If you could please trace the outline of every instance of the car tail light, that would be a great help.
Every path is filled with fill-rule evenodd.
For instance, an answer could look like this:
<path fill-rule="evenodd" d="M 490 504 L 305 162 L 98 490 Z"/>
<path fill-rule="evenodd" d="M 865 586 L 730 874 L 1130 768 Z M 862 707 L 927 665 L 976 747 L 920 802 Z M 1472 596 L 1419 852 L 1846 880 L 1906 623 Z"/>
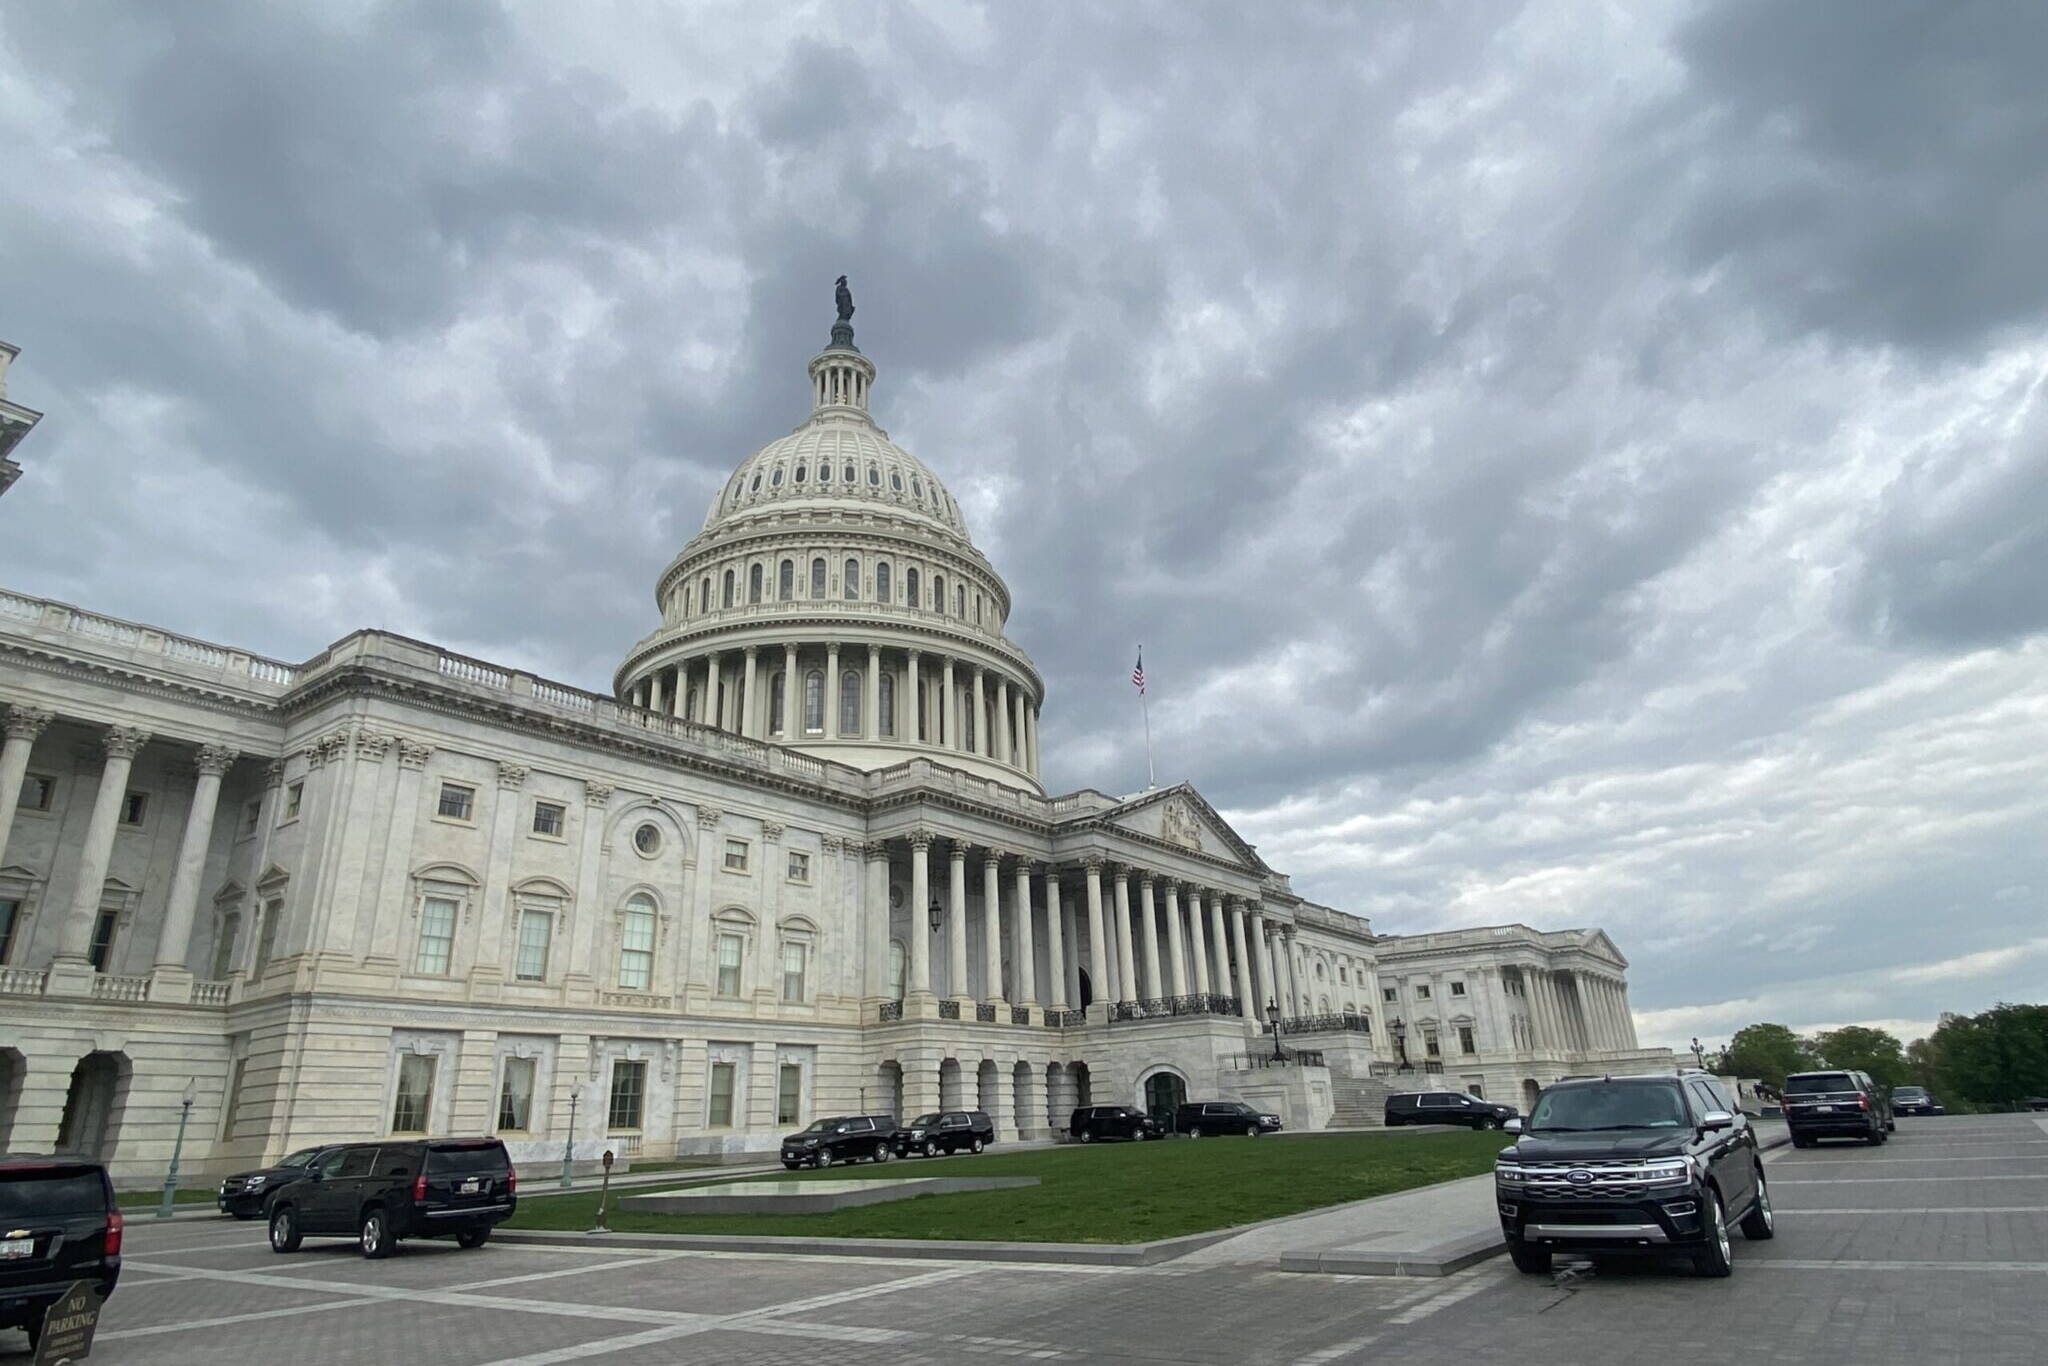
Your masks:
<path fill-rule="evenodd" d="M 1859 1110 L 1867 1111 L 1871 1108 L 1868 1096 L 1859 1094 L 1858 1099 L 1858 1104 Z"/>
<path fill-rule="evenodd" d="M 124 1216 L 117 1210 L 110 1213 L 108 1224 L 104 1237 L 104 1255 L 111 1257 L 121 1254 L 124 1231 Z"/>
<path fill-rule="evenodd" d="M 508 1162 L 506 1184 L 507 1195 L 516 1193 L 518 1180 L 516 1166 Z"/>
<path fill-rule="evenodd" d="M 411 1199 L 415 1202 L 424 1202 L 427 1195 L 427 1178 L 423 1169 L 413 1182 Z"/>

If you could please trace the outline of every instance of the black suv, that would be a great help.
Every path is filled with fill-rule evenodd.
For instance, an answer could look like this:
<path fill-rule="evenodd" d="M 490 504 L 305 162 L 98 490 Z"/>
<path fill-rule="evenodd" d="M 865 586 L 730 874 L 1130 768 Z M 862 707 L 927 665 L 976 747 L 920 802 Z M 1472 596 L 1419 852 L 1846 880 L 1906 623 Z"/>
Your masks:
<path fill-rule="evenodd" d="M 1890 1097 L 1894 1115 L 1913 1115 L 1936 1116 L 1945 1114 L 1945 1109 L 1933 1095 L 1922 1087 L 1914 1086 L 1900 1086 L 1893 1090 Z"/>
<path fill-rule="evenodd" d="M 278 1253 L 296 1252 L 304 1236 L 355 1237 L 365 1258 L 388 1257 L 400 1238 L 453 1237 L 464 1248 L 481 1247 L 496 1224 L 512 1216 L 516 1206 L 517 1175 L 501 1140 L 485 1139 L 414 1140 L 342 1145 L 325 1149 L 306 1170 L 305 1178 L 277 1189 L 267 1200 L 270 1245 Z"/>
<path fill-rule="evenodd" d="M 259 1217 L 269 1196 L 281 1187 L 304 1178 L 309 1167 L 318 1156 L 329 1149 L 327 1145 L 298 1150 L 288 1155 L 272 1166 L 233 1174 L 223 1180 L 217 1195 L 217 1206 L 220 1211 L 242 1221 Z"/>
<path fill-rule="evenodd" d="M 1896 1126 L 1889 1096 L 1864 1073 L 1850 1070 L 1825 1070 L 1788 1075 L 1782 1090 L 1782 1106 L 1794 1147 L 1807 1148 L 1823 1137 L 1856 1137 L 1872 1145 L 1882 1145 Z"/>
<path fill-rule="evenodd" d="M 1104 1138 L 1126 1139 L 1138 1141 L 1162 1137 L 1162 1131 L 1156 1121 L 1146 1114 L 1128 1106 L 1092 1105 L 1077 1108 L 1070 1117 L 1069 1133 L 1080 1142 L 1087 1143 Z"/>
<path fill-rule="evenodd" d="M 1260 1112 L 1243 1102 L 1196 1102 L 1178 1106 L 1174 1115 L 1174 1130 L 1193 1139 L 1211 1135 L 1243 1135 L 1256 1136 L 1281 1130 L 1282 1122 L 1278 1115 Z"/>
<path fill-rule="evenodd" d="M 1773 1236 L 1773 1217 L 1755 1133 L 1719 1084 L 1702 1071 L 1671 1076 L 1591 1078 L 1562 1081 L 1542 1092 L 1527 1121 L 1509 1125 L 1521 1137 L 1496 1158 L 1496 1196 L 1502 1228 L 1515 1267 L 1527 1273 L 1547 1272 L 1555 1252 L 1689 1255 L 1699 1275 L 1730 1275 L 1730 1225 L 1738 1221 L 1745 1238 L 1758 1241 Z"/>
<path fill-rule="evenodd" d="M 0 1155 L 0 1328 L 19 1327 L 27 1331 L 32 1349 L 38 1344 L 46 1312 L 79 1279 L 92 1282 L 103 1299 L 112 1295 L 120 1273 L 123 1224 L 105 1168 L 95 1162 L 30 1155 Z"/>
<path fill-rule="evenodd" d="M 976 1111 L 936 1112 L 918 1116 L 896 1129 L 893 1135 L 893 1146 L 899 1157 L 915 1154 L 931 1157 L 964 1149 L 977 1154 L 996 1140 L 993 1123 L 988 1113 Z"/>
<path fill-rule="evenodd" d="M 1494 1103 L 1462 1092 L 1425 1092 L 1394 1093 L 1387 1096 L 1384 1107 L 1384 1123 L 1388 1126 L 1439 1124 L 1462 1125 L 1478 1130 L 1497 1129 L 1520 1113 L 1515 1107 Z"/>
<path fill-rule="evenodd" d="M 781 1140 L 780 1155 L 784 1167 L 793 1171 L 806 1164 L 822 1168 L 841 1162 L 861 1160 L 884 1162 L 894 1155 L 895 1118 L 889 1115 L 847 1115 L 817 1119 L 804 1130 L 786 1136 Z"/>

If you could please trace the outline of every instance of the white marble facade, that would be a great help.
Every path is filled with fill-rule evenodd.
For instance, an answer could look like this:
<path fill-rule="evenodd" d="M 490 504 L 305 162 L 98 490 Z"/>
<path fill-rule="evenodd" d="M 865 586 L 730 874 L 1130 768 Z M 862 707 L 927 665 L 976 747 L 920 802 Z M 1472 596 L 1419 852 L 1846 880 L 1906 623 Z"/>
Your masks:
<path fill-rule="evenodd" d="M 213 1173 L 317 1141 L 401 1132 L 502 1133 L 523 1158 L 754 1151 L 815 1114 L 979 1106 L 1011 1137 L 1056 1134 L 1073 1104 L 1238 1096 L 1283 1107 L 1297 1126 L 1344 1118 L 1361 1085 L 1475 1086 L 1500 1099 L 1578 1068 L 1668 1066 L 1669 1054 L 1637 1048 L 1619 953 L 1603 934 L 1511 926 L 1400 938 L 1299 898 L 1192 788 L 1046 796 L 1037 778 L 1042 680 L 1004 630 L 1010 596 L 931 470 L 890 443 L 866 412 L 874 371 L 846 333 L 811 363 L 812 415 L 746 461 L 656 587 L 660 625 L 629 651 L 609 695 L 592 694 L 380 631 L 357 632 L 303 663 L 285 663 L 39 599 L 0 592 L 0 1149 L 96 1151 L 131 1181 L 161 1173 L 192 1081 L 185 1162 Z M 1291 1066 L 1268 1067 L 1267 1003 L 1279 1012 Z"/>

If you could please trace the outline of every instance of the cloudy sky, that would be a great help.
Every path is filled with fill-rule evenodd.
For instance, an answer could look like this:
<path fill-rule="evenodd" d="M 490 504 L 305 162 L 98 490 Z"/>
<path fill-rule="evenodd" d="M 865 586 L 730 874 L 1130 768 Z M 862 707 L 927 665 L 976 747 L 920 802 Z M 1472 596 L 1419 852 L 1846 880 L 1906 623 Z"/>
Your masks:
<path fill-rule="evenodd" d="M 48 413 L 0 510 L 0 584 L 294 659 L 359 626 L 384 626 L 595 688 L 654 618 L 651 585 L 737 460 L 803 416 L 803 361 L 827 339 L 832 277 L 852 275 L 882 423 L 945 476 L 1017 597 L 1011 631 L 1047 673 L 1046 769 L 1053 785 L 1136 790 L 1146 770 L 1128 669 L 1144 641 L 1161 779 L 1192 778 L 1305 893 L 1399 932 L 1494 922 L 1606 927 L 1628 955 L 1644 1035 L 1671 1044 L 1761 1020 L 1926 1029 L 1938 1012 L 2048 994 L 2048 102 L 2048 8 L 2012 4 L 1354 5 L 881 6 L 320 4 L 293 6 L 0 4 L 0 336 L 22 346 L 9 397 Z"/>

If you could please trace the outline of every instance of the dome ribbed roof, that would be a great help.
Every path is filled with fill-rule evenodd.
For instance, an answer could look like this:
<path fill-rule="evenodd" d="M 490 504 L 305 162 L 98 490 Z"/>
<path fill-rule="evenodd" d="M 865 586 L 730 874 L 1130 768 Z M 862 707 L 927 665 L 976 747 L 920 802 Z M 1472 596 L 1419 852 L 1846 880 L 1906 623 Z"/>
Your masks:
<path fill-rule="evenodd" d="M 929 467 L 894 443 L 864 413 L 850 407 L 823 408 L 795 431 L 766 445 L 742 462 L 726 483 L 705 518 L 704 532 L 757 514 L 864 509 L 881 503 L 961 540 L 969 539 L 958 505 Z"/>

